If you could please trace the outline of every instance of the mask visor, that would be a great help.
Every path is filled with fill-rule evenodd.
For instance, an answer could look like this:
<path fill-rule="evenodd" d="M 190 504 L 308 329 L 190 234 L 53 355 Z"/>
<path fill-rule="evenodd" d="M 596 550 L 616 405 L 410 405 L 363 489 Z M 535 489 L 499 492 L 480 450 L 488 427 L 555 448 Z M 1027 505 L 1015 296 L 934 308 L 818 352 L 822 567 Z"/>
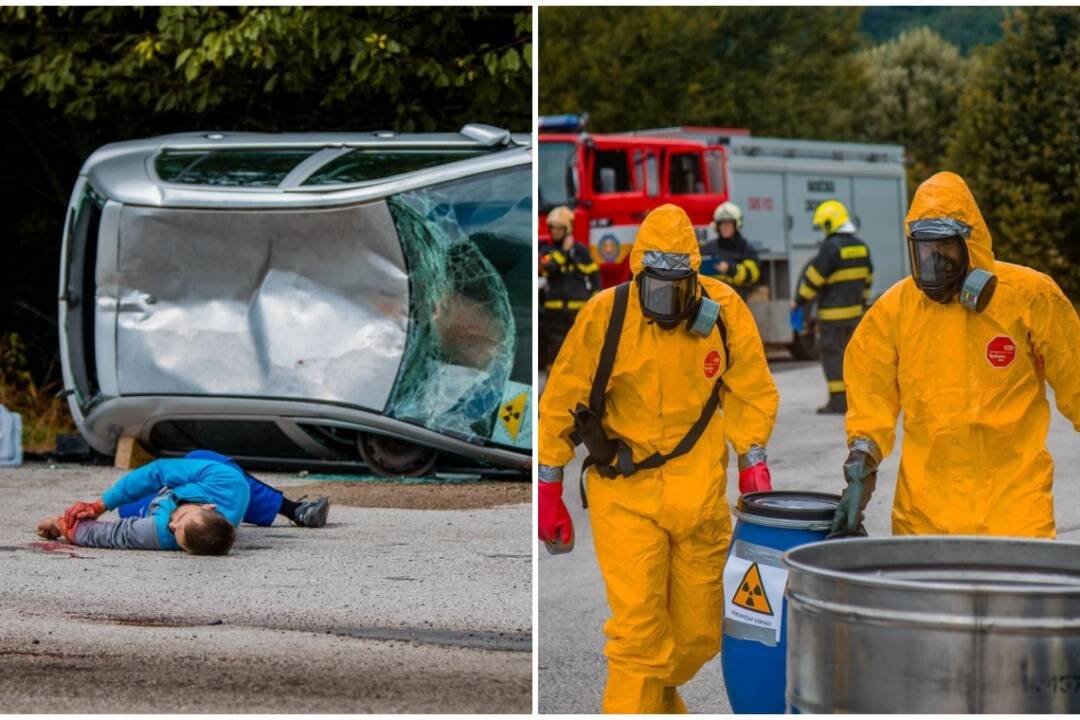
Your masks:
<path fill-rule="evenodd" d="M 933 288 L 948 286 L 958 282 L 967 274 L 969 263 L 967 240 L 970 235 L 970 227 L 963 223 L 949 218 L 932 218 L 909 223 L 907 241 L 913 277 L 919 286 Z"/>
<path fill-rule="evenodd" d="M 671 321 L 680 319 L 685 316 L 686 310 L 694 298 L 696 287 L 696 278 L 694 274 L 682 273 L 682 277 L 662 277 L 658 275 L 672 275 L 672 271 L 647 271 L 640 277 L 640 298 L 644 313 L 649 317 L 659 321 Z"/>

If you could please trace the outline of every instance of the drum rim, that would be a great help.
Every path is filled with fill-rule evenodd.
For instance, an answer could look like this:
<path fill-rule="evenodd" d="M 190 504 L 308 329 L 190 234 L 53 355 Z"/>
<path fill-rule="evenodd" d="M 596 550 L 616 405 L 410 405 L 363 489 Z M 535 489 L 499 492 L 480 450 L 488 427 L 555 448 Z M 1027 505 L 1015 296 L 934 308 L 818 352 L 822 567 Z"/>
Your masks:
<path fill-rule="evenodd" d="M 798 523 L 797 527 L 804 527 L 808 523 L 816 525 L 824 522 L 824 528 L 811 528 L 815 529 L 827 529 L 830 525 L 835 512 L 835 507 L 840 503 L 840 496 L 816 491 L 783 491 L 776 491 L 748 493 L 739 497 L 734 513 L 738 518 L 759 524 L 774 526 L 770 521 L 781 520 Z M 827 500 L 835 504 L 831 507 L 818 510 L 781 508 L 775 507 L 761 507 L 753 504 L 758 497 L 784 495 L 796 497 Z M 790 527 L 786 523 L 777 527 Z"/>

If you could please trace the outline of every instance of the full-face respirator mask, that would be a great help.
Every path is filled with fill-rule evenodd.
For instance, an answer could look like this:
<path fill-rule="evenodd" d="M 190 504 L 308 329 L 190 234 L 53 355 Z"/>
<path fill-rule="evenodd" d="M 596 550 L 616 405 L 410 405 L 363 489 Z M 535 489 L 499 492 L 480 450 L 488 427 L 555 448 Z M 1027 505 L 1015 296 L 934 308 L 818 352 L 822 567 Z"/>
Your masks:
<path fill-rule="evenodd" d="M 685 322 L 689 332 L 702 336 L 707 336 L 716 322 L 720 308 L 716 302 L 705 296 L 698 282 L 697 272 L 691 267 L 689 255 L 684 253 L 668 253 L 657 251 L 647 251 L 644 256 L 642 271 L 635 277 L 640 305 L 644 315 L 665 330 L 671 330 Z"/>
<path fill-rule="evenodd" d="M 950 218 L 928 218 L 914 221 L 908 224 L 907 242 L 914 281 L 929 299 L 946 305 L 957 295 L 961 305 L 975 312 L 982 312 L 989 302 L 996 288 L 997 278 L 991 273 L 980 268 L 972 268 L 968 248 L 971 227 L 961 221 Z"/>

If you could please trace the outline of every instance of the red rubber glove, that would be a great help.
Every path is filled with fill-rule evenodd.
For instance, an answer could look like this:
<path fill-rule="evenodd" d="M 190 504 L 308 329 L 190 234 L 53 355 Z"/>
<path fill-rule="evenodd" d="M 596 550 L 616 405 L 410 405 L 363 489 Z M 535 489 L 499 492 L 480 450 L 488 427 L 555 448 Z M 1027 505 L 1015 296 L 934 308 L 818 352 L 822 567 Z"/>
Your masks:
<path fill-rule="evenodd" d="M 739 478 L 739 488 L 740 494 L 744 494 L 752 492 L 772 491 L 771 476 L 768 466 L 765 462 L 760 462 L 740 471 Z"/>
<path fill-rule="evenodd" d="M 66 525 L 73 527 L 81 519 L 96 519 L 106 511 L 105 505 L 101 500 L 90 502 L 77 502 L 71 505 L 64 513 L 64 520 Z"/>
<path fill-rule="evenodd" d="M 568 553 L 573 549 L 574 536 L 572 519 L 562 499 L 563 482 L 554 482 L 538 481 L 538 514 L 539 538 L 544 541 L 548 551 L 553 554 Z"/>

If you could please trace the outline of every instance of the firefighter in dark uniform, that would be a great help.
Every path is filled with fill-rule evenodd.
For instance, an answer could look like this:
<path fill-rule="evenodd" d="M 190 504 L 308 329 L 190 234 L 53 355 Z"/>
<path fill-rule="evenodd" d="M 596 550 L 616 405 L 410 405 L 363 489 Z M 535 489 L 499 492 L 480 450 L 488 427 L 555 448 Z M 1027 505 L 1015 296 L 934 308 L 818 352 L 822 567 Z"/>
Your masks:
<path fill-rule="evenodd" d="M 791 307 L 806 307 L 816 300 L 818 304 L 818 344 L 829 393 L 829 402 L 816 411 L 820 414 L 844 414 L 847 410 L 846 392 L 843 377 L 843 363 L 845 349 L 866 307 L 872 280 L 872 264 L 868 246 L 855 235 L 855 228 L 844 205 L 834 199 L 819 204 L 815 211 L 813 219 L 814 228 L 824 233 L 825 239 L 817 255 L 806 267 L 797 284 L 797 296 Z"/>
<path fill-rule="evenodd" d="M 702 272 L 722 280 L 732 286 L 743 300 L 746 300 L 750 290 L 759 280 L 761 276 L 758 253 L 740 233 L 744 217 L 741 210 L 734 202 L 725 202 L 714 209 L 713 220 L 718 238 L 705 244 L 701 249 L 702 255 L 711 257 L 707 267 L 703 261 Z"/>
<path fill-rule="evenodd" d="M 543 304 L 547 339 L 543 364 L 545 369 L 550 367 L 558 353 L 562 343 L 573 323 L 578 311 L 599 287 L 599 268 L 586 247 L 576 242 L 573 236 L 573 212 L 565 205 L 553 209 L 547 216 L 547 222 L 551 237 L 550 245 L 540 259 L 540 273 L 545 281 Z"/>

